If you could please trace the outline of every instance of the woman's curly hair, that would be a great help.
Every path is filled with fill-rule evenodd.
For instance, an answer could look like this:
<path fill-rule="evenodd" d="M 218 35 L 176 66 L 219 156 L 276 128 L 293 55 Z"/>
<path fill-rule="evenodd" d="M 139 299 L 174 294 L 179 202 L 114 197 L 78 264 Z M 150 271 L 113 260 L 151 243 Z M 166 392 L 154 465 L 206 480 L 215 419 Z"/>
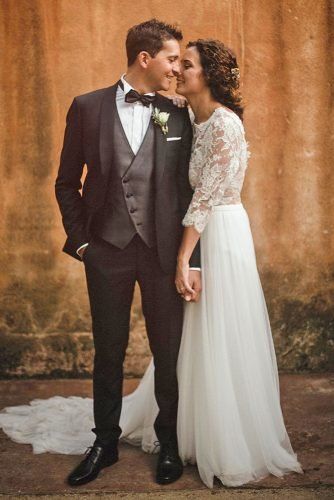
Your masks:
<path fill-rule="evenodd" d="M 199 53 L 201 65 L 203 69 L 204 75 L 207 83 L 215 100 L 229 108 L 237 114 L 242 121 L 243 113 L 242 97 L 239 88 L 239 81 L 240 75 L 235 54 L 219 40 L 209 39 L 199 39 L 187 44 L 187 48 L 195 46 Z"/>

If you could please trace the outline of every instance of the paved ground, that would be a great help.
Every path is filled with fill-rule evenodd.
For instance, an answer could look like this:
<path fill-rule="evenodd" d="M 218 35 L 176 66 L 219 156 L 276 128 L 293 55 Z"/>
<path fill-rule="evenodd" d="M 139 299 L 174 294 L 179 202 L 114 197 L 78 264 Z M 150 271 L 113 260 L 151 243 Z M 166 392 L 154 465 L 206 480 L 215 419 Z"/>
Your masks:
<path fill-rule="evenodd" d="M 51 499 L 64 499 L 68 497 L 83 500 L 105 498 L 140 499 L 208 499 L 213 497 L 218 499 L 281 499 L 292 500 L 327 499 L 334 498 L 334 428 L 333 424 L 334 408 L 334 374 L 291 375 L 285 374 L 280 376 L 281 402 L 286 424 L 293 446 L 304 469 L 304 475 L 290 474 L 281 479 L 271 476 L 257 483 L 249 483 L 241 488 L 226 488 L 217 483 L 211 492 L 201 482 L 195 466 L 186 467 L 182 478 L 172 485 L 162 487 L 154 483 L 156 456 L 148 455 L 136 448 L 126 445 L 120 446 L 120 461 L 112 467 L 104 470 L 96 481 L 78 488 L 70 488 L 65 482 L 65 478 L 70 470 L 76 465 L 80 457 L 49 454 L 34 455 L 31 450 L 31 446 L 13 443 L 0 430 L 0 498 Z M 15 381 L 0 381 L 0 408 L 11 405 L 24 404 L 35 398 L 45 398 L 55 395 L 68 395 L 91 396 L 91 382 L 86 380 L 19 380 Z M 125 393 L 131 392 L 138 382 L 130 379 L 125 384 Z"/>

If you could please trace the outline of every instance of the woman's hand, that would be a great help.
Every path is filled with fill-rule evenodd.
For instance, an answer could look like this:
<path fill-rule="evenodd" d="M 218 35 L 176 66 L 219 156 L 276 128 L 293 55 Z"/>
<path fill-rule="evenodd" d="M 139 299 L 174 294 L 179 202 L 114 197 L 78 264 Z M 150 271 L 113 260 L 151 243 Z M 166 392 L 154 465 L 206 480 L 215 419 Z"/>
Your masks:
<path fill-rule="evenodd" d="M 191 286 L 189 280 L 189 263 L 184 261 L 178 261 L 176 272 L 175 283 L 178 293 L 187 301 L 191 301 L 195 295 L 195 290 Z"/>
<path fill-rule="evenodd" d="M 201 272 L 197 270 L 189 270 L 189 262 L 194 249 L 200 237 L 199 233 L 192 225 L 184 228 L 182 240 L 179 250 L 177 260 L 177 264 L 175 282 L 177 290 L 187 302 L 191 301 L 198 302 L 200 298 L 201 286 Z"/>
<path fill-rule="evenodd" d="M 188 103 L 187 99 L 185 97 L 179 96 L 174 95 L 174 96 L 167 95 L 168 99 L 172 100 L 174 105 L 180 108 L 182 108 L 187 107 Z"/>

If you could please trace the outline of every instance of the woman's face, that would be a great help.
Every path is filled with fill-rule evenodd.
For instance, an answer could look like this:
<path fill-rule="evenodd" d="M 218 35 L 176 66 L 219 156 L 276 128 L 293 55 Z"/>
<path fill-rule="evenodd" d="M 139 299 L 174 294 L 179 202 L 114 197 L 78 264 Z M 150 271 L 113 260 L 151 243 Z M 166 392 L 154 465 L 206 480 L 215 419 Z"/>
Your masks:
<path fill-rule="evenodd" d="M 181 60 L 181 67 L 179 75 L 177 77 L 177 81 L 176 92 L 187 97 L 191 95 L 201 93 L 207 85 L 204 76 L 202 67 L 200 61 L 200 57 L 198 51 L 196 47 L 188 47 L 185 51 Z"/>

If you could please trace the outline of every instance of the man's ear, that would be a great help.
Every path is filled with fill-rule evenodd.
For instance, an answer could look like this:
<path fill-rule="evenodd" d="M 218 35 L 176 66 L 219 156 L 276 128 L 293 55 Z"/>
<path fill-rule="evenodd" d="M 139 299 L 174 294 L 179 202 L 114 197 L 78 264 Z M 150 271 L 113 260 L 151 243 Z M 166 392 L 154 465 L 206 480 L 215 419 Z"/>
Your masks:
<path fill-rule="evenodd" d="M 148 52 L 146 51 L 142 51 L 137 55 L 137 59 L 141 67 L 146 68 L 147 68 L 149 62 L 152 58 Z"/>

